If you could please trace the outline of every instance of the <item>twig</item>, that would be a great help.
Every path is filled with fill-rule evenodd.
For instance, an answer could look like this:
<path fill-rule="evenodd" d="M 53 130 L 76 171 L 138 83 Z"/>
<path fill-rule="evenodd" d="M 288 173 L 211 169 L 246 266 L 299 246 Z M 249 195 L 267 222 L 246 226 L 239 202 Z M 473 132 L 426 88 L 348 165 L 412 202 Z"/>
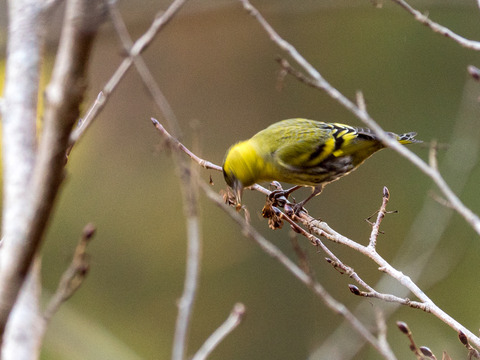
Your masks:
<path fill-rule="evenodd" d="M 162 113 L 173 133 L 178 138 L 182 138 L 181 134 L 175 114 L 170 106 L 170 105 L 154 78 L 145 62 L 140 54 L 136 54 L 133 58 L 134 64 L 153 100 Z M 128 32 L 124 21 L 114 1 L 108 1 L 110 16 L 120 39 L 126 52 L 131 55 L 134 44 Z"/>
<path fill-rule="evenodd" d="M 419 11 L 410 6 L 406 1 L 402 0 L 392 0 L 412 15 L 413 15 L 416 20 L 430 28 L 433 31 L 445 37 L 450 38 L 462 46 L 473 50 L 480 51 L 480 42 L 472 40 L 467 39 L 455 33 L 449 29 L 431 20 L 426 16 Z M 476 1 L 480 4 L 479 0 Z"/>
<path fill-rule="evenodd" d="M 378 330 L 378 340 L 381 345 L 390 351 L 392 351 L 387 340 L 387 326 L 385 318 L 383 311 L 379 308 L 376 308 L 375 313 L 375 318 Z"/>
<path fill-rule="evenodd" d="M 410 343 L 409 347 L 412 352 L 413 352 L 418 360 L 422 360 L 425 359 L 424 355 L 427 356 L 432 357 L 430 356 L 425 354 L 424 351 L 423 347 L 418 347 L 415 342 L 411 331 L 406 323 L 401 321 L 397 321 L 397 327 L 398 327 L 400 331 L 406 335 Z"/>
<path fill-rule="evenodd" d="M 405 322 L 399 321 L 397 323 L 397 327 L 398 327 L 400 331 L 406 335 L 410 343 L 410 350 L 414 352 L 416 356 L 417 355 L 421 355 L 418 350 L 418 349 L 417 345 L 416 345 L 411 332 L 408 326 Z"/>
<path fill-rule="evenodd" d="M 244 317 L 245 313 L 245 306 L 241 303 L 236 303 L 229 316 L 221 326 L 214 331 L 197 352 L 192 358 L 192 360 L 205 360 L 222 341 L 240 324 Z"/>
<path fill-rule="evenodd" d="M 176 322 L 173 344 L 172 356 L 172 360 L 184 360 L 187 349 L 188 332 L 190 325 L 190 320 L 196 296 L 200 272 L 201 254 L 201 238 L 200 221 L 198 211 L 198 195 L 197 193 L 198 183 L 197 175 L 194 169 L 188 167 L 180 157 L 176 155 L 177 172 L 181 181 L 184 204 L 183 206 L 187 224 L 187 245 L 186 270 L 183 293 L 178 303 L 178 314 Z"/>
<path fill-rule="evenodd" d="M 362 91 L 357 91 L 356 94 L 356 100 L 359 110 L 366 113 L 367 111 L 366 105 L 363 93 Z"/>
<path fill-rule="evenodd" d="M 464 333 L 460 331 L 458 335 L 459 339 L 464 346 L 466 347 L 469 352 L 469 353 L 468 359 L 472 359 L 474 358 L 476 359 L 480 359 L 480 352 L 473 348 L 469 343 L 468 339 Z"/>
<path fill-rule="evenodd" d="M 432 140 L 430 145 L 429 154 L 429 165 L 434 169 L 438 171 L 438 160 L 437 156 L 438 150 L 438 145 L 436 141 L 434 140 Z"/>
<path fill-rule="evenodd" d="M 165 12 L 159 12 L 150 27 L 133 45 L 127 57 L 123 61 L 101 91 L 101 101 L 97 99 L 88 112 L 87 112 L 89 116 L 85 117 L 70 136 L 69 142 L 70 146 L 77 142 L 103 108 L 110 97 L 111 94 L 133 63 L 133 59 L 147 48 L 161 29 L 167 24 L 186 2 L 188 0 L 174 0 Z"/>
<path fill-rule="evenodd" d="M 335 268 L 339 268 L 351 278 L 355 280 L 359 285 L 368 290 L 367 292 L 360 291 L 356 286 L 352 285 L 349 286 L 350 291 L 356 295 L 361 296 L 379 299 L 388 302 L 396 303 L 429 312 L 427 304 L 421 302 L 413 301 L 407 298 L 403 298 L 390 294 L 386 294 L 378 292 L 368 284 L 350 267 L 346 265 L 327 247 L 323 243 L 320 239 L 310 232 L 315 232 L 321 236 L 328 238 L 327 234 L 322 234 L 314 229 L 309 229 L 309 233 L 301 227 L 290 217 L 275 207 L 274 210 L 279 218 L 288 222 L 296 232 L 302 235 L 309 240 L 312 244 L 321 248 L 328 256 L 327 261 L 332 264 Z M 354 241 L 346 238 L 342 236 L 342 244 L 347 246 L 365 255 L 369 256 L 369 252 L 373 253 L 373 257 L 377 256 L 380 257 L 374 248 L 361 245 Z M 318 221 L 305 214 L 299 218 L 311 219 L 307 221 Z"/>
<path fill-rule="evenodd" d="M 320 74 L 292 45 L 282 38 L 250 3 L 248 0 L 240 0 L 247 11 L 253 16 L 264 29 L 274 43 L 289 54 L 307 73 L 311 79 L 301 75 L 299 79 L 308 83 L 308 84 L 324 91 L 368 126 L 386 146 L 391 148 L 407 159 L 418 168 L 426 175 L 432 179 L 455 209 L 472 227 L 476 233 L 480 235 L 480 218 L 467 207 L 462 202 L 451 189 L 438 171 L 427 164 L 422 159 L 392 138 L 380 127 L 368 113 L 360 108 L 341 93 L 323 78 Z M 282 67 L 292 74 L 300 74 L 290 66 L 286 60 L 282 60 Z"/>
<path fill-rule="evenodd" d="M 369 243 L 368 247 L 372 248 L 375 251 L 377 239 L 380 231 L 380 225 L 386 213 L 386 207 L 388 203 L 390 195 L 388 188 L 384 185 L 382 200 L 383 198 L 382 204 L 378 212 L 376 221 L 375 222 L 372 227 Z"/>
<path fill-rule="evenodd" d="M 473 65 L 469 65 L 467 68 L 467 71 L 472 78 L 477 81 L 480 81 L 480 69 L 477 67 Z"/>
<path fill-rule="evenodd" d="M 222 171 L 222 168 L 219 166 L 210 162 L 200 158 L 197 156 L 187 148 L 179 141 L 168 133 L 164 127 L 155 119 L 151 118 L 152 123 L 168 142 L 172 146 L 185 153 L 193 160 L 201 166 L 207 169 L 211 169 L 219 171 Z"/>
<path fill-rule="evenodd" d="M 442 321 L 458 332 L 461 331 L 467 335 L 470 340 L 475 346 L 480 347 L 480 338 L 474 334 L 440 308 L 407 276 L 396 269 L 391 265 L 370 246 L 363 246 L 339 234 L 329 227 L 326 223 L 310 218 L 306 214 L 302 214 L 300 218 L 303 224 L 312 232 L 320 235 L 328 239 L 337 243 L 349 246 L 373 260 L 379 266 L 379 270 L 387 274 L 395 279 L 401 284 L 407 288 L 419 299 L 422 304 L 420 308 L 433 314 Z M 405 305 L 410 305 L 410 300 L 406 299 Z M 368 294 L 356 294 L 366 296 Z"/>
<path fill-rule="evenodd" d="M 86 252 L 86 248 L 95 234 L 95 228 L 93 224 L 87 224 L 82 231 L 82 235 L 77 245 L 71 262 L 69 266 L 62 276 L 59 283 L 56 291 L 46 308 L 43 315 L 44 320 L 46 324 L 50 321 L 53 315 L 58 311 L 59 307 L 75 293 L 82 284 L 89 270 L 89 260 Z"/>
<path fill-rule="evenodd" d="M 187 266 L 184 285 L 184 290 L 178 304 L 179 310 L 176 323 L 173 346 L 172 356 L 172 360 L 184 360 L 185 354 L 187 347 L 187 336 L 190 323 L 190 319 L 196 294 L 198 283 L 200 264 L 201 243 L 200 236 L 199 221 L 198 216 L 189 216 L 187 219 L 187 237 L 188 241 L 187 258 Z"/>
<path fill-rule="evenodd" d="M 359 290 L 357 286 L 350 284 L 349 287 L 350 291 L 355 295 L 364 297 L 369 298 L 375 298 L 381 300 L 385 302 L 395 303 L 401 305 L 407 306 L 415 309 L 419 309 L 426 312 L 430 312 L 430 309 L 427 304 L 417 301 L 413 301 L 408 298 L 402 298 L 391 294 L 381 293 L 375 290 L 371 290 L 367 292 Z"/>

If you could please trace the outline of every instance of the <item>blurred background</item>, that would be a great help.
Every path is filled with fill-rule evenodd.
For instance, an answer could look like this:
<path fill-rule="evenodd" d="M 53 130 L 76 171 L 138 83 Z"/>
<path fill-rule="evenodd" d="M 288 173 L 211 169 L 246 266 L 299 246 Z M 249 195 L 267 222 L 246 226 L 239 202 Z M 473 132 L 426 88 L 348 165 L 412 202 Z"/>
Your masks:
<path fill-rule="evenodd" d="M 153 116 L 164 122 L 133 66 L 93 125 L 69 157 L 68 174 L 43 249 L 43 276 L 46 301 L 55 288 L 85 224 L 92 221 L 99 231 L 90 246 L 91 272 L 81 289 L 60 309 L 49 329 L 42 355 L 43 360 L 73 359 L 166 359 L 170 358 L 178 301 L 182 291 L 185 268 L 186 240 L 180 188 L 172 159 L 150 121 Z M 274 28 L 310 61 L 332 85 L 354 100 L 356 90 L 363 91 L 369 111 L 385 130 L 397 132 L 416 131 L 425 144 L 411 147 L 421 158 L 428 159 L 428 141 L 451 145 L 438 151 L 441 170 L 468 207 L 480 213 L 480 168 L 476 163 L 480 86 L 468 77 L 466 66 L 480 64 L 480 56 L 419 24 L 406 12 L 389 1 L 262 1 L 253 2 Z M 287 77 L 279 91 L 277 55 L 284 55 L 237 1 L 192 1 L 161 31 L 143 56 L 178 118 L 187 147 L 197 142 L 200 156 L 220 165 L 227 148 L 280 119 L 299 117 L 364 126 L 327 95 Z M 371 228 L 364 220 L 380 207 L 383 185 L 391 190 L 390 210 L 399 210 L 384 221 L 377 251 L 406 274 L 416 278 L 431 299 L 476 334 L 480 320 L 478 279 L 480 242 L 464 220 L 432 200 L 431 193 L 439 193 L 421 172 L 391 150 L 376 154 L 354 173 L 326 187 L 321 196 L 308 203 L 309 214 L 323 220 L 340 233 L 366 245 Z M 335 331 L 343 322 L 293 276 L 242 235 L 235 223 L 202 195 L 200 201 L 202 220 L 203 252 L 200 285 L 192 319 L 188 353 L 192 355 L 227 316 L 236 301 L 245 303 L 247 318 L 213 353 L 209 359 L 344 359 L 346 355 L 334 355 L 332 347 L 321 347 L 324 342 L 346 348 L 356 335 L 337 336 Z M 408 322 L 418 344 L 428 346 L 439 357 L 444 349 L 455 359 L 467 358 L 455 332 L 430 314 L 402 307 L 388 319 L 388 339 L 399 359 L 413 358 L 406 338 L 395 327 L 396 320 Z M 333 296 L 353 310 L 363 303 L 363 315 L 373 319 L 375 309 L 390 307 L 382 302 L 353 296 L 347 286 L 352 281 L 324 262 L 324 255 L 299 236 L 298 241 L 307 253 L 317 278 Z M 467 38 L 480 39 L 479 10 L 474 1 L 415 1 L 413 5 L 433 19 Z M 122 60 L 121 46 L 110 22 L 104 25 L 95 46 L 91 66 L 87 109 Z M 150 26 L 156 12 L 167 8 L 169 1 L 120 1 L 119 5 L 133 39 L 138 38 Z M 288 227 L 272 232 L 260 214 L 265 197 L 248 191 L 243 198 L 251 214 L 253 226 L 295 260 Z M 373 286 L 382 276 L 375 264 L 354 251 L 328 243 L 329 247 Z M 201 178 L 207 183 L 211 175 L 216 192 L 227 188 L 220 173 L 200 169 Z M 1 2 L 1 44 L 4 57 L 7 24 L 5 2 Z M 53 55 L 59 27 L 52 26 L 47 50 Z M 379 359 L 377 353 L 365 347 L 354 359 Z M 400 294 L 401 285 L 394 283 L 389 291 Z"/>

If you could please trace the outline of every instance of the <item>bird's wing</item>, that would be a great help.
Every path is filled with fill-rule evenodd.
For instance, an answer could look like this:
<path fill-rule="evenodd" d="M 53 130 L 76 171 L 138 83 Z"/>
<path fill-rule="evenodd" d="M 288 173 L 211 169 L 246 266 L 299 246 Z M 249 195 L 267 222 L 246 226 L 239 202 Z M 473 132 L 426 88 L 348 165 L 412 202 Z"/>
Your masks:
<path fill-rule="evenodd" d="M 332 133 L 332 129 L 327 126 L 322 124 L 315 126 L 304 126 L 292 126 L 284 128 L 280 137 L 275 137 L 276 141 L 275 148 L 273 155 L 275 160 L 281 166 L 292 170 L 309 168 L 317 166 L 318 164 L 332 154 L 336 146 L 336 141 Z"/>
<path fill-rule="evenodd" d="M 348 156 L 358 149 L 358 138 L 359 134 L 355 128 L 341 124 L 314 122 L 288 126 L 283 129 L 283 136 L 275 138 L 279 139 L 276 145 L 276 150 L 274 155 L 279 164 L 286 168 L 295 169 L 306 169 L 321 166 L 321 163 L 328 158 Z M 372 140 L 368 138 L 364 140 Z"/>

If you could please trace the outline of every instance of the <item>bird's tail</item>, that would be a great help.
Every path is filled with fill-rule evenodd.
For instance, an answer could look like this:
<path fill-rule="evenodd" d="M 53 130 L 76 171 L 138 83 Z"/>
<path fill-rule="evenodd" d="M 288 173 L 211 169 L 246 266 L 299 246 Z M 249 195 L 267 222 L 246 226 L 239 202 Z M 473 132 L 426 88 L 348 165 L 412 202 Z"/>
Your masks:
<path fill-rule="evenodd" d="M 398 134 L 391 132 L 386 132 L 389 136 L 395 139 L 400 143 L 403 144 L 422 143 L 423 141 L 416 139 L 415 140 L 416 132 L 410 132 L 398 135 Z M 373 131 L 367 128 L 356 128 L 359 137 L 368 140 L 372 140 L 380 142 L 380 141 L 376 134 L 373 133 Z"/>
<path fill-rule="evenodd" d="M 397 139 L 399 143 L 403 144 L 422 143 L 422 141 L 414 138 L 418 134 L 415 132 L 408 132 L 410 133 L 406 133 L 398 135 L 397 134 Z"/>

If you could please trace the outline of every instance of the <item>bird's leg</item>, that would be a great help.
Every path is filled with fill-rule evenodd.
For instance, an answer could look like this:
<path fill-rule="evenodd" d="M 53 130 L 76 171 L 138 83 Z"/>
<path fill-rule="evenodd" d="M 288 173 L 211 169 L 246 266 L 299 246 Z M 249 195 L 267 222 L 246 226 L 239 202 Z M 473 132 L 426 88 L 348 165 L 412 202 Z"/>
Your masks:
<path fill-rule="evenodd" d="M 314 186 L 313 191 L 307 198 L 300 202 L 294 205 L 293 209 L 294 213 L 294 214 L 298 215 L 302 210 L 308 213 L 303 207 L 306 203 L 314 197 L 318 195 L 322 192 L 323 188 L 323 186 L 321 185 L 319 185 L 315 187 Z"/>
<path fill-rule="evenodd" d="M 298 185 L 286 190 L 280 189 L 272 191 L 268 196 L 269 199 L 273 201 L 278 203 L 279 202 L 284 204 L 290 194 L 295 191 L 302 187 Z M 280 198 L 285 197 L 285 200 Z"/>

